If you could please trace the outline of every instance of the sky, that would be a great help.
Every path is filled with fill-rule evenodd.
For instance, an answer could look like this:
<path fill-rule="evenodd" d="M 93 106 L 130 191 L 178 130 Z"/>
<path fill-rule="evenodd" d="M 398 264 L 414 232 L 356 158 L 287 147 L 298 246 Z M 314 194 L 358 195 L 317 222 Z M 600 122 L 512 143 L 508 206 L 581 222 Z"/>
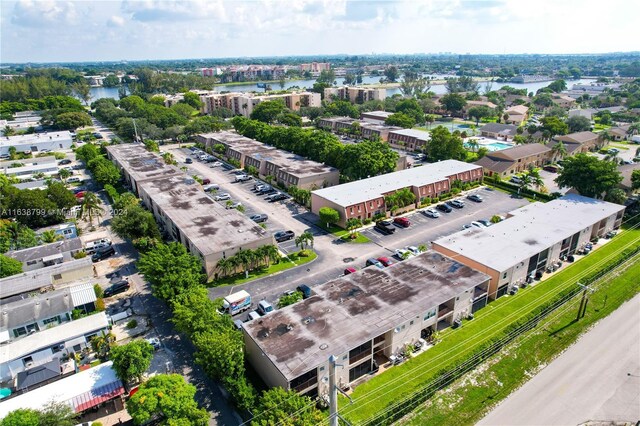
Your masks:
<path fill-rule="evenodd" d="M 102 1 L 0 0 L 0 63 L 25 62 L 109 61 L 130 60 L 339 54 L 428 53 L 447 52 L 481 54 L 554 53 L 595 53 L 640 51 L 640 1 L 634 0 L 353 0 L 140 0 Z"/>

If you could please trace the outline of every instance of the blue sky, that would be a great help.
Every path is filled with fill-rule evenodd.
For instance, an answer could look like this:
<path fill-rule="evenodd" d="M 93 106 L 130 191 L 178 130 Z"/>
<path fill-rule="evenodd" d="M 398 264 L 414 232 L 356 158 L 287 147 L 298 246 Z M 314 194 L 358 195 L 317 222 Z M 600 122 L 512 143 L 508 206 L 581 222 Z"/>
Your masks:
<path fill-rule="evenodd" d="M 632 0 L 463 0 L 395 0 L 379 1 L 315 0 L 203 0 L 183 1 L 161 0 L 82 1 L 25 0 L 1 0 L 0 17 L 0 62 L 112 61 L 118 60 L 305 55 L 344 53 L 353 54 L 386 53 L 591 53 L 640 50 L 640 29 L 636 17 L 640 16 L 640 2 Z"/>

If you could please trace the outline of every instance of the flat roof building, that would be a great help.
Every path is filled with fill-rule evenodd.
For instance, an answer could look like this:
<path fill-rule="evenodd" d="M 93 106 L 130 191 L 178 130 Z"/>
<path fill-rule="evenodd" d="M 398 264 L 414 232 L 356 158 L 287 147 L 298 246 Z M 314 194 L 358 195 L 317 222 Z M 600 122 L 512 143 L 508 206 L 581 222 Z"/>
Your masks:
<path fill-rule="evenodd" d="M 494 299 L 505 294 L 510 286 L 523 284 L 533 275 L 544 273 L 549 266 L 573 254 L 595 237 L 602 237 L 608 232 L 620 227 L 625 207 L 620 205 L 571 194 L 547 203 L 536 202 L 511 212 L 507 219 L 488 228 L 471 228 L 439 239 L 433 242 L 433 249 L 490 276 L 489 298 Z"/>
<path fill-rule="evenodd" d="M 338 224 L 342 227 L 346 226 L 346 221 L 351 218 L 372 219 L 376 214 L 387 214 L 384 197 L 389 194 L 404 188 L 408 188 L 415 194 L 417 204 L 424 198 L 438 196 L 449 191 L 454 180 L 459 180 L 463 182 L 481 181 L 483 176 L 482 167 L 476 165 L 454 160 L 446 160 L 439 162 L 399 171 L 343 184 L 333 187 L 313 191 L 311 201 L 312 212 L 318 216 L 321 207 L 329 207 L 338 211 L 340 216 Z"/>
<path fill-rule="evenodd" d="M 51 176 L 57 174 L 59 170 L 57 164 L 53 163 L 48 164 L 43 164 L 27 165 L 20 167 L 5 167 L 1 169 L 3 174 L 9 176 L 13 176 L 20 179 L 27 179 L 32 178 L 33 175 L 44 174 L 42 175 Z"/>
<path fill-rule="evenodd" d="M 202 187 L 175 167 L 166 165 L 159 156 L 146 150 L 142 144 L 123 144 L 110 146 L 107 149 L 110 158 L 121 168 L 126 179 L 147 207 L 154 215 L 164 232 L 184 245 L 189 252 L 200 258 L 209 279 L 214 278 L 217 261 L 222 258 L 232 256 L 239 250 L 274 244 L 273 237 L 243 214 L 234 209 L 227 209 L 214 201 L 203 191 Z"/>
<path fill-rule="evenodd" d="M 415 129 L 398 129 L 389 132 L 388 141 L 391 146 L 401 149 L 411 151 L 423 151 L 430 140 L 430 136 L 429 132 Z"/>
<path fill-rule="evenodd" d="M 29 271 L 73 260 L 73 256 L 83 250 L 81 239 L 77 238 L 68 239 L 25 249 L 7 252 L 6 256 L 13 258 L 19 261 L 23 264 L 22 271 Z"/>
<path fill-rule="evenodd" d="M 312 189 L 336 185 L 339 181 L 339 173 L 338 169 L 305 158 L 295 154 L 268 146 L 260 142 L 232 132 L 221 132 L 198 135 L 198 141 L 209 147 L 219 144 L 224 145 L 226 156 L 239 162 L 241 167 L 253 167 L 261 177 L 272 176 L 276 182 L 286 187 L 294 185 L 302 189 Z"/>
<path fill-rule="evenodd" d="M 10 136 L 4 136 L 0 138 L 0 155 L 4 155 L 9 154 L 9 147 L 15 147 L 17 152 L 25 152 L 30 151 L 36 153 L 45 150 L 54 151 L 71 149 L 71 145 L 73 142 L 71 133 L 68 131 L 58 131 L 52 132 L 29 134 Z"/>
<path fill-rule="evenodd" d="M 371 111 L 367 112 L 361 112 L 361 119 L 366 122 L 370 122 L 376 124 L 384 124 L 386 120 L 389 116 L 393 115 L 393 112 L 381 111 Z"/>
<path fill-rule="evenodd" d="M 271 387 L 278 386 L 311 396 L 324 395 L 328 392 L 328 357 L 334 355 L 342 366 L 336 372 L 338 385 L 343 387 L 375 369 L 375 365 L 382 365 L 408 345 L 418 342 L 421 337 L 450 326 L 486 304 L 488 277 L 447 257 L 434 252 L 428 252 L 384 269 L 372 267 L 333 280 L 314 288 L 315 295 L 300 302 L 244 324 L 243 329 L 247 358 L 267 385 Z"/>

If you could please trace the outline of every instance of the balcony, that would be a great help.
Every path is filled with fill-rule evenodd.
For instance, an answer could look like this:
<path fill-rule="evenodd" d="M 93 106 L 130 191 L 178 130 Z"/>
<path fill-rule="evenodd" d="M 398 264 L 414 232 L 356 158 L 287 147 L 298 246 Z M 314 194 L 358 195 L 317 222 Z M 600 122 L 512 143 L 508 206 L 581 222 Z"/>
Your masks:
<path fill-rule="evenodd" d="M 438 310 L 438 318 L 439 320 L 445 317 L 452 315 L 454 310 L 453 309 L 452 307 L 446 306 L 441 306 Z"/>
<path fill-rule="evenodd" d="M 312 387 L 317 386 L 318 382 L 317 381 L 317 377 L 308 380 L 294 387 L 291 387 L 291 389 L 299 393 L 300 393 L 307 390 Z"/>

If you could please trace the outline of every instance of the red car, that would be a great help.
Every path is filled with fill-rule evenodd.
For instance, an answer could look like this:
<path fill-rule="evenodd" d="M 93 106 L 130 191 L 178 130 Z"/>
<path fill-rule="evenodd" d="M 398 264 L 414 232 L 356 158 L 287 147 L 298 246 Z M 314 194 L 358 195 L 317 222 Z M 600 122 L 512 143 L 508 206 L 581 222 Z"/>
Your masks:
<path fill-rule="evenodd" d="M 392 265 L 393 263 L 389 258 L 385 257 L 380 257 L 376 259 L 386 267 L 388 267 Z"/>
<path fill-rule="evenodd" d="M 75 194 L 76 199 L 77 198 L 84 198 L 84 197 L 86 193 L 86 191 L 81 191 Z"/>
<path fill-rule="evenodd" d="M 398 217 L 394 219 L 394 223 L 406 228 L 410 226 L 410 222 L 408 218 L 404 217 Z"/>
<path fill-rule="evenodd" d="M 352 267 L 349 267 L 344 270 L 344 275 L 348 275 L 357 271 L 356 269 Z"/>

